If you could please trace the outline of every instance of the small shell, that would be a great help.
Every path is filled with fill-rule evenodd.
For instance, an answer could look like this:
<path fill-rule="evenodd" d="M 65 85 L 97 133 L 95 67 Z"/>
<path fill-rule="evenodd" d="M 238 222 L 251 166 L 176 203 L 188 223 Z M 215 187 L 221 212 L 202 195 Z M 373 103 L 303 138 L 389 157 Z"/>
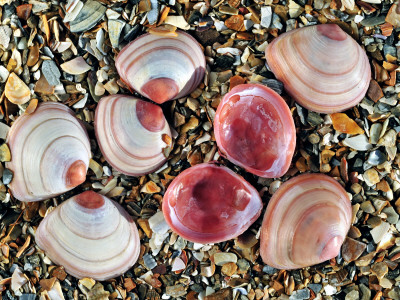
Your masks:
<path fill-rule="evenodd" d="M 66 271 L 71 275 L 78 278 L 88 277 L 98 280 L 105 280 L 113 278 L 122 274 L 130 268 L 137 261 L 140 250 L 140 242 L 137 227 L 128 213 L 117 203 L 105 197 L 92 191 L 86 191 L 67 200 L 57 207 L 42 220 L 36 232 L 35 239 L 38 245 L 54 263 L 64 266 Z"/>
<path fill-rule="evenodd" d="M 37 201 L 50 198 L 70 190 L 85 181 L 91 153 L 88 135 L 83 125 L 68 107 L 59 103 L 40 103 L 34 113 L 21 115 L 13 124 L 8 135 L 7 142 L 11 151 L 12 158 L 11 162 L 6 163 L 6 167 L 13 171 L 14 177 L 9 186 L 14 196 L 21 201 Z"/>
<path fill-rule="evenodd" d="M 176 31 L 177 37 L 167 36 L 161 36 L 153 34 L 145 34 L 139 37 L 126 46 L 119 54 L 115 62 L 119 74 L 122 80 L 142 95 L 160 104 L 166 101 L 183 97 L 189 94 L 199 85 L 203 78 L 205 73 L 205 58 L 202 50 L 196 40 L 187 33 L 180 31 Z"/>
<path fill-rule="evenodd" d="M 11 73 L 9 76 L 5 86 L 5 94 L 6 96 L 9 100 L 10 101 L 15 104 L 23 104 L 29 101 L 31 96 L 29 87 L 14 73 Z"/>
<path fill-rule="evenodd" d="M 87 64 L 83 57 L 77 57 L 73 59 L 60 65 L 60 66 L 62 69 L 64 71 L 70 74 L 77 75 L 82 74 L 90 70 L 91 68 L 91 66 Z"/>
<path fill-rule="evenodd" d="M 248 229 L 253 222 L 260 216 L 262 208 L 262 202 L 257 190 L 241 177 L 226 167 L 203 163 L 187 169 L 177 176 L 169 186 L 164 196 L 162 205 L 163 213 L 168 224 L 177 234 L 190 241 L 200 243 L 215 243 L 225 241 L 236 237 Z"/>
<path fill-rule="evenodd" d="M 275 39 L 266 49 L 266 55 L 267 63 L 278 80 L 282 81 L 287 92 L 301 105 L 313 111 L 324 113 L 330 113 L 343 111 L 356 105 L 363 99 L 368 89 L 371 77 L 370 65 L 365 51 L 348 35 L 336 24 L 323 24 L 315 26 L 309 26 L 287 32 Z"/>
<path fill-rule="evenodd" d="M 280 269 L 294 269 L 306 267 L 326 261 L 338 255 L 343 242 L 351 225 L 352 213 L 351 204 L 346 192 L 340 184 L 329 176 L 318 174 L 305 174 L 293 178 L 283 184 L 275 193 L 269 202 L 262 224 L 260 242 L 260 253 L 264 262 L 273 267 Z"/>
<path fill-rule="evenodd" d="M 166 158 L 163 153 L 163 149 L 170 146 L 171 131 L 160 107 L 156 105 L 133 97 L 121 95 L 111 95 L 100 100 L 97 107 L 95 117 L 95 131 L 98 143 L 105 158 L 114 168 L 124 174 L 136 176 L 150 173 L 156 170 L 166 162 Z"/>
<path fill-rule="evenodd" d="M 215 135 L 218 147 L 229 160 L 238 165 L 244 167 L 247 171 L 262 177 L 273 178 L 283 176 L 288 170 L 294 153 L 296 142 L 296 135 L 294 122 L 288 106 L 284 100 L 276 93 L 267 87 L 257 84 L 243 84 L 235 87 L 225 95 L 218 107 L 214 121 Z"/>

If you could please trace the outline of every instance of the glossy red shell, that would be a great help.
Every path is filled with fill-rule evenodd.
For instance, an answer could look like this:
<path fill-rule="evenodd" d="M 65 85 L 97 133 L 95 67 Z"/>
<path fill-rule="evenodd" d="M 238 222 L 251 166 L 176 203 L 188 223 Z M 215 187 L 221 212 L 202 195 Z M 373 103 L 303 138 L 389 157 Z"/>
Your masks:
<path fill-rule="evenodd" d="M 289 167 L 294 153 L 296 142 L 296 136 L 294 122 L 288 106 L 280 96 L 268 87 L 257 84 L 243 84 L 235 87 L 225 95 L 218 107 L 214 122 L 214 131 L 217 144 L 223 155 L 232 162 L 244 168 L 249 172 L 262 177 L 272 178 L 279 177 L 285 174 Z"/>
<path fill-rule="evenodd" d="M 201 243 L 216 243 L 235 238 L 249 228 L 252 223 L 260 216 L 262 208 L 262 202 L 257 190 L 241 177 L 226 167 L 209 164 L 200 164 L 186 170 L 175 178 L 168 188 L 164 196 L 162 208 L 166 220 L 172 230 L 189 241 Z"/>

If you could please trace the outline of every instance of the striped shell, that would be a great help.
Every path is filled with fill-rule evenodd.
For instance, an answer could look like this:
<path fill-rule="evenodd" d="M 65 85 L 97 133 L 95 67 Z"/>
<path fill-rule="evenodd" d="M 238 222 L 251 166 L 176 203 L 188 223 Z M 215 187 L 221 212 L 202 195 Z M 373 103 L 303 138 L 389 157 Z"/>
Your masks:
<path fill-rule="evenodd" d="M 101 149 L 103 155 L 110 165 L 111 165 L 121 173 L 134 176 L 147 174 L 155 171 L 166 162 L 166 157 L 162 151 L 171 145 L 171 131 L 160 107 L 156 105 L 133 97 L 122 95 L 112 95 L 102 98 L 99 102 L 96 110 L 95 119 L 95 131 L 98 143 Z"/>
<path fill-rule="evenodd" d="M 113 278 L 122 274 L 130 268 L 137 261 L 140 250 L 140 242 L 137 227 L 128 213 L 117 203 L 103 196 L 92 191 L 86 191 L 67 200 L 57 207 L 42 220 L 35 234 L 35 240 L 38 245 L 54 263 L 65 267 L 66 272 L 77 278 L 90 277 L 96 280 L 105 280 Z"/>
<path fill-rule="evenodd" d="M 359 45 L 336 24 L 324 24 L 315 26 L 309 26 L 287 32 L 275 39 L 266 49 L 266 57 L 268 65 L 278 80 L 282 81 L 287 92 L 301 105 L 313 111 L 324 113 L 330 113 L 343 111 L 352 107 L 359 103 L 365 95 L 369 86 L 371 75 L 370 65 L 366 53 Z"/>
<path fill-rule="evenodd" d="M 85 181 L 89 162 L 91 156 L 89 139 L 85 128 L 68 107 L 59 103 L 46 102 L 39 104 L 34 113 L 21 115 L 12 125 L 7 140 L 11 153 L 11 161 L 6 163 L 6 167 L 14 172 L 13 180 L 9 185 L 14 197 L 22 201 L 37 201 L 50 198 L 72 189 Z"/>
<path fill-rule="evenodd" d="M 215 243 L 225 241 L 237 237 L 251 226 L 261 214 L 262 202 L 257 190 L 244 179 L 226 167 L 208 163 L 203 163 L 189 168 L 177 176 L 169 186 L 163 198 L 162 210 L 166 220 L 172 230 L 189 241 L 201 243 Z"/>
<path fill-rule="evenodd" d="M 352 210 L 350 201 L 346 192 L 340 184 L 329 176 L 321 174 L 305 174 L 293 178 L 284 183 L 274 194 L 268 204 L 262 224 L 260 240 L 260 253 L 264 262 L 273 267 L 280 269 L 296 269 L 318 264 L 335 257 L 339 254 L 340 248 L 350 227 L 352 218 Z"/>
<path fill-rule="evenodd" d="M 132 88 L 142 95 L 160 104 L 166 101 L 183 97 L 189 94 L 199 85 L 203 78 L 205 73 L 205 58 L 202 50 L 196 40 L 188 34 L 182 31 L 177 31 L 177 37 L 154 35 L 156 34 L 145 34 L 137 38 L 125 47 L 119 54 L 115 62 L 117 70 L 122 80 Z"/>
<path fill-rule="evenodd" d="M 287 104 L 279 95 L 269 88 L 259 84 L 243 84 L 235 87 L 225 95 L 218 107 L 214 121 L 214 131 L 217 144 L 222 153 L 232 162 L 246 169 L 247 171 L 262 177 L 273 178 L 283 176 L 289 168 L 294 152 L 296 144 L 296 135 L 294 122 L 291 113 Z"/>

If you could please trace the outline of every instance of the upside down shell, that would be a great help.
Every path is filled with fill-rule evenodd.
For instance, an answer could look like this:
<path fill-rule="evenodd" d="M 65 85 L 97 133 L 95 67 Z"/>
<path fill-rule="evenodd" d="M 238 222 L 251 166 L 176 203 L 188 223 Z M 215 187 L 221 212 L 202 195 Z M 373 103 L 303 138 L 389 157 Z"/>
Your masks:
<path fill-rule="evenodd" d="M 340 248 L 346 236 L 351 224 L 352 214 L 351 204 L 346 192 L 340 184 L 329 176 L 321 174 L 304 174 L 292 178 L 283 184 L 274 194 L 268 204 L 261 227 L 260 246 L 260 253 L 263 260 L 266 264 L 279 269 L 296 269 L 318 264 L 335 257 L 339 254 Z"/>
<path fill-rule="evenodd" d="M 22 201 L 37 201 L 50 198 L 72 189 L 85 181 L 89 162 L 91 156 L 90 145 L 87 133 L 81 121 L 77 119 L 71 109 L 60 103 L 46 102 L 38 105 L 34 113 L 21 115 L 13 124 L 6 139 L 11 152 L 11 161 L 6 163 L 6 167 L 14 173 L 13 178 L 9 186 L 15 198 Z"/>
<path fill-rule="evenodd" d="M 128 213 L 117 203 L 103 196 L 92 191 L 86 191 L 67 200 L 57 207 L 42 220 L 35 234 L 35 240 L 38 245 L 54 263 L 64 266 L 67 273 L 78 278 L 88 277 L 98 280 L 105 280 L 113 278 L 122 274 L 130 268 L 137 261 L 140 250 L 140 242 L 137 227 Z"/>
<path fill-rule="evenodd" d="M 118 72 L 122 80 L 132 88 L 142 95 L 160 104 L 166 101 L 183 97 L 192 92 L 201 82 L 205 73 L 205 58 L 202 50 L 196 40 L 188 34 L 182 31 L 176 30 L 177 36 L 163 36 L 152 34 L 145 34 L 139 37 L 123 48 L 116 59 L 115 64 Z"/>
<path fill-rule="evenodd" d="M 266 49 L 266 57 L 268 65 L 278 80 L 282 81 L 287 92 L 301 105 L 313 111 L 324 113 L 341 112 L 354 106 L 362 100 L 368 89 L 371 77 L 370 65 L 365 51 L 347 34 L 337 24 L 322 24 L 314 26 L 309 26 L 289 31 L 281 35 L 270 43 Z"/>
<path fill-rule="evenodd" d="M 161 166 L 165 163 L 167 159 L 163 152 L 164 148 L 171 147 L 172 141 L 170 128 L 164 116 L 162 109 L 158 106 L 149 102 L 144 101 L 137 98 L 123 95 L 111 95 L 101 99 L 98 104 L 95 115 L 95 131 L 98 143 L 104 156 L 108 163 L 123 174 L 135 176 L 147 174 L 157 170 Z"/>

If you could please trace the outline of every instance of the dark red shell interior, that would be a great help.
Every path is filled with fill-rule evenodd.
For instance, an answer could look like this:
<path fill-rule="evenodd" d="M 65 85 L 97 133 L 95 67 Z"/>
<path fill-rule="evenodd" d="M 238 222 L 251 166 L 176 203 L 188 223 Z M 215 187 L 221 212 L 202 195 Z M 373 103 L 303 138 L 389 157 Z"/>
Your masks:
<path fill-rule="evenodd" d="M 225 167 L 219 166 L 212 164 L 200 164 L 186 170 L 176 177 L 167 190 L 164 196 L 163 203 L 163 212 L 166 220 L 170 227 L 177 233 L 184 238 L 190 241 L 202 243 L 211 243 L 224 241 L 236 237 L 246 230 L 260 215 L 262 208 L 262 203 L 257 191 L 246 181 L 242 177 Z"/>
<path fill-rule="evenodd" d="M 231 161 L 238 165 L 243 167 L 249 172 L 262 177 L 279 177 L 285 174 L 289 167 L 294 151 L 296 142 L 296 138 L 294 122 L 290 111 L 285 101 L 276 93 L 272 90 L 262 85 L 256 84 L 243 84 L 235 87 L 227 94 L 226 94 L 218 107 L 214 122 L 214 131 L 217 144 L 222 153 Z"/>

